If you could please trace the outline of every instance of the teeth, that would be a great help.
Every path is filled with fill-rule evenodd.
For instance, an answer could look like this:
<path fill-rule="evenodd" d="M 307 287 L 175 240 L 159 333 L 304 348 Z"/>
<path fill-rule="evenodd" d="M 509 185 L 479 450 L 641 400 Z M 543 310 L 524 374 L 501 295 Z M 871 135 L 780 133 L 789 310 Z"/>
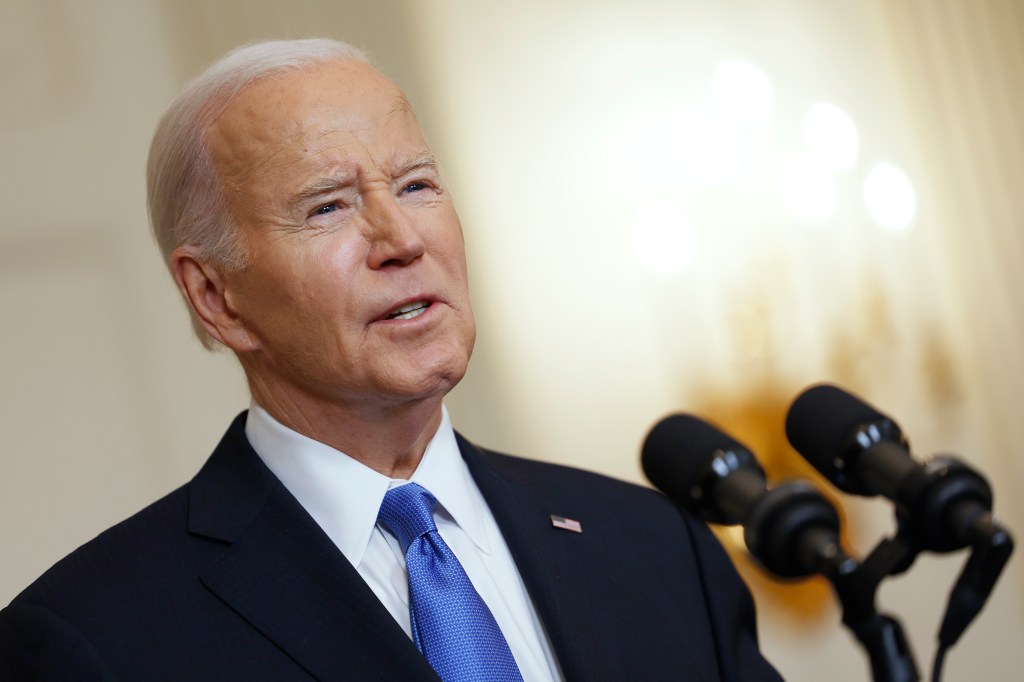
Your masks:
<path fill-rule="evenodd" d="M 417 317 L 425 312 L 426 306 L 403 314 L 400 314 L 390 319 L 395 319 L 408 320 Z"/>
<path fill-rule="evenodd" d="M 425 301 L 418 301 L 404 306 L 388 316 L 388 319 L 397 319 L 406 320 L 415 318 L 422 314 L 429 307 L 429 303 Z"/>

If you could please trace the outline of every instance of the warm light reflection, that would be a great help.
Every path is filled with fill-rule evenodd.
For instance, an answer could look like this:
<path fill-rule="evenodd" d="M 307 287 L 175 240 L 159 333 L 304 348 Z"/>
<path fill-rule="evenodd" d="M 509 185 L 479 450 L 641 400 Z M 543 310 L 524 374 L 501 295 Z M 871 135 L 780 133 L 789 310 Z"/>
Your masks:
<path fill-rule="evenodd" d="M 756 307 L 748 304 L 744 304 L 734 307 L 728 314 L 728 322 L 731 333 L 734 356 L 735 361 L 741 363 L 752 362 L 764 356 L 767 350 L 768 340 L 767 322 L 762 311 Z"/>
<path fill-rule="evenodd" d="M 770 81 L 761 69 L 747 61 L 732 59 L 720 63 L 715 69 L 712 76 L 712 94 L 716 109 L 729 121 L 740 128 L 763 128 L 769 125 L 774 107 L 774 92 Z"/>
<path fill-rule="evenodd" d="M 805 117 L 803 127 L 803 137 L 807 152 L 827 167 L 835 171 L 845 171 L 851 169 L 857 160 L 859 149 L 859 137 L 857 129 L 852 119 L 844 110 L 830 103 L 818 102 L 812 106 Z"/>
<path fill-rule="evenodd" d="M 868 211 L 874 220 L 882 226 L 894 230 L 905 230 L 910 227 L 916 214 L 916 193 L 910 180 L 902 170 L 888 163 L 879 163 L 869 170 L 865 178 L 864 185 L 864 200 Z"/>
<path fill-rule="evenodd" d="M 622 178 L 624 169 L 636 169 L 634 173 L 627 174 L 626 183 L 634 179 L 638 184 L 629 190 L 639 192 L 654 186 L 666 191 L 678 188 L 680 184 L 701 187 L 720 187 L 736 177 L 741 168 L 742 150 L 736 132 L 710 113 L 699 111 L 688 111 L 679 102 L 667 102 L 660 105 L 634 111 L 620 125 L 608 145 L 607 173 L 612 177 Z"/>
<path fill-rule="evenodd" d="M 638 211 L 632 228 L 633 246 L 634 252 L 641 265 L 650 272 L 662 276 L 671 276 L 681 273 L 693 261 L 696 241 L 694 229 L 678 207 L 666 202 L 658 202 L 647 206 Z"/>
<path fill-rule="evenodd" d="M 791 158 L 780 170 L 779 189 L 783 206 L 790 215 L 799 222 L 810 225 L 824 225 L 832 219 L 837 203 L 837 187 L 835 179 L 830 170 L 812 156 L 804 155 Z"/>

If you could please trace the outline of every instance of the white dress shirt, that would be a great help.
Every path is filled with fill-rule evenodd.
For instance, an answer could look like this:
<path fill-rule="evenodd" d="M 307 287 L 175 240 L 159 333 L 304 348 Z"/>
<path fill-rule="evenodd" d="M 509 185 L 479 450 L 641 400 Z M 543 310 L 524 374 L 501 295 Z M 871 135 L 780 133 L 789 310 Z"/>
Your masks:
<path fill-rule="evenodd" d="M 409 636 L 411 632 L 405 558 L 397 540 L 377 523 L 377 514 L 387 489 L 408 482 L 403 479 L 390 479 L 337 450 L 285 427 L 254 402 L 247 417 L 246 436 L 258 455 L 337 546 Z M 441 422 L 411 480 L 430 491 L 438 501 L 433 514 L 441 536 L 455 554 L 505 636 L 525 682 L 562 680 L 549 642 L 498 526 L 461 456 L 447 411 L 444 407 Z"/>

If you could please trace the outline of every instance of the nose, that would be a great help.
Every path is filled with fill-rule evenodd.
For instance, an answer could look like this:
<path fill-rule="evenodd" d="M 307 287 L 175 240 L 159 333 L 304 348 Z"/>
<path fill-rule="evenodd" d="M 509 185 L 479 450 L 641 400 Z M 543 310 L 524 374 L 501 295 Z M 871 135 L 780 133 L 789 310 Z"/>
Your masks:
<path fill-rule="evenodd" d="M 421 257 L 425 251 L 425 244 L 414 221 L 392 195 L 368 201 L 366 207 L 366 235 L 370 245 L 367 264 L 373 269 L 378 269 L 409 264 Z"/>

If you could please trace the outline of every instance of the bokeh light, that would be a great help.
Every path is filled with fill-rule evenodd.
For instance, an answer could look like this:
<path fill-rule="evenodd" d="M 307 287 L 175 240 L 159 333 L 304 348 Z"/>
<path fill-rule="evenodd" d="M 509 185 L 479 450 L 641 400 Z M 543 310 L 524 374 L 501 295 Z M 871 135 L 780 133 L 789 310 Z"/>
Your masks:
<path fill-rule="evenodd" d="M 818 102 L 811 107 L 805 117 L 803 125 L 803 138 L 808 153 L 827 167 L 835 171 L 846 171 L 853 167 L 859 155 L 859 137 L 857 129 L 851 117 L 842 109 L 835 105 L 824 102 Z"/>
<path fill-rule="evenodd" d="M 916 215 L 916 193 L 908 176 L 900 169 L 890 163 L 879 163 L 870 169 L 865 178 L 863 191 L 864 199 L 868 212 L 879 225 L 892 230 L 901 231 L 908 229 L 912 224 Z"/>

